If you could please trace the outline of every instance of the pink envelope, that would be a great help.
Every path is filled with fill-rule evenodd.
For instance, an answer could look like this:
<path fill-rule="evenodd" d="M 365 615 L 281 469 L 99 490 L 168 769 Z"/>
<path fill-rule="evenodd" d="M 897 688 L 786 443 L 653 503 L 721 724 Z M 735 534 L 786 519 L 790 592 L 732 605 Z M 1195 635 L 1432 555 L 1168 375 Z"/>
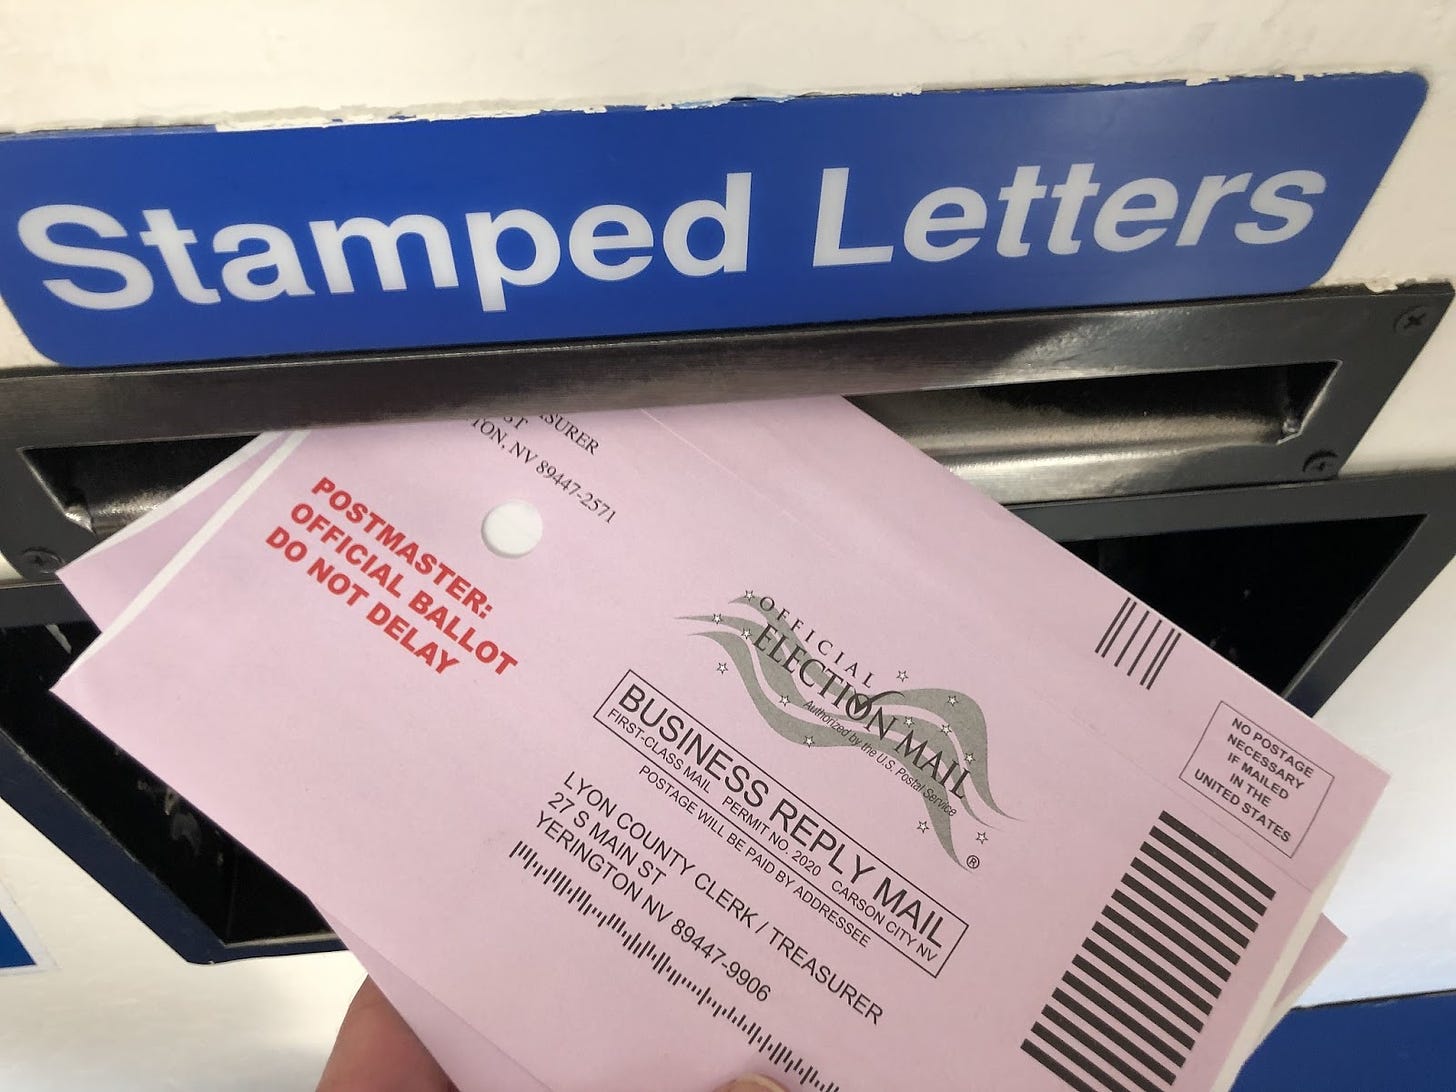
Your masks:
<path fill-rule="evenodd" d="M 167 500 L 63 569 L 61 579 L 99 629 L 105 629 L 245 482 L 281 438 L 279 434 L 263 434 Z M 488 1040 L 339 923 L 328 921 L 462 1092 L 495 1092 L 504 1088 L 531 1092 L 545 1088 Z"/>
<path fill-rule="evenodd" d="M 697 415 L 596 415 L 562 429 L 541 418 L 527 462 L 501 438 L 455 424 L 312 435 L 276 454 L 64 681 L 58 692 L 328 906 L 474 1026 L 484 1028 L 551 1087 L 629 1087 L 653 1073 L 711 1082 L 752 1059 L 734 1037 L 736 1013 L 777 1013 L 809 1047 L 778 1041 L 768 1054 L 783 1079 L 820 1088 L 856 1017 L 867 1045 L 884 1026 L 913 1041 L 943 1036 L 949 998 L 977 1006 L 977 982 L 994 981 L 1005 997 L 978 1012 L 980 1071 L 999 1086 L 1052 1087 L 1092 1025 L 1056 1007 L 1079 959 L 1123 991 L 1146 988 L 1186 960 L 1135 969 L 1113 953 L 1147 930 L 1098 927 L 1131 919 L 1106 900 L 1156 884 L 1179 900 L 1232 883 L 1211 905 L 1231 904 L 1243 949 L 1203 1020 L 1176 1003 L 1180 1081 L 1211 1086 L 1225 1079 L 1225 1059 L 1267 1006 L 1315 917 L 1322 890 L 1377 793 L 1382 777 L 1261 688 L 1185 637 L 1152 638 L 1167 624 L 931 464 L 905 464 L 901 442 L 854 417 L 831 428 L 847 480 L 817 473 L 799 448 L 812 429 L 778 434 L 741 410 L 751 428 L 715 452 L 723 419 Z M 609 771 L 620 797 L 691 849 L 701 896 L 725 916 L 775 925 L 771 948 L 743 940 L 758 965 L 712 994 L 721 1028 L 700 1027 L 691 1048 L 664 1043 L 649 1070 L 619 1053 L 649 1015 L 671 1021 L 678 993 L 648 979 L 630 1012 L 604 1004 L 620 968 L 529 887 L 538 863 L 551 876 L 570 832 L 540 799 L 536 826 L 512 827 L 549 786 L 532 769 L 567 759 Z M 465 657 L 362 610 L 350 617 L 354 586 L 309 584 L 283 551 L 326 547 L 324 526 L 265 545 L 308 498 L 337 498 L 340 479 L 430 543 L 435 558 L 467 558 L 455 606 L 489 607 L 488 631 L 452 607 L 436 626 Z M 648 694 L 724 752 L 803 822 L 783 829 L 806 848 L 784 871 L 875 869 L 918 909 L 886 927 L 850 879 L 828 896 L 801 874 L 774 888 L 742 846 L 765 820 L 746 797 L 723 827 L 673 818 L 692 793 L 672 764 L 657 770 L 642 704 Z M 572 960 L 570 1011 L 594 1013 L 576 1058 L 551 1051 L 529 1008 L 472 989 L 472 973 L 528 984 L 543 954 L 526 941 L 537 929 Z M 429 784 L 432 814 L 478 815 L 482 848 L 452 891 L 460 911 L 424 936 L 411 927 L 410 894 L 438 884 L 450 858 L 418 853 L 426 832 L 464 851 L 472 836 L 408 812 L 401 790 Z M 1252 813 L 1235 806 L 1214 762 L 1239 745 L 1259 747 L 1307 771 L 1299 787 Z M 520 495 L 541 509 L 548 531 L 540 549 L 518 561 L 485 558 L 478 544 L 482 509 Z M 377 874 L 339 858 L 360 824 L 404 881 L 381 893 Z M 877 496 L 897 517 L 857 533 L 846 555 L 831 517 Z M 861 975 L 826 1003 L 804 937 Z M 861 1087 L 884 1087 L 905 1065 L 847 1043 Z M 785 688 L 779 651 L 804 666 L 817 633 L 819 694 Z M 216 640 L 210 619 L 288 619 L 244 644 Z M 905 729 L 913 711 L 947 739 L 929 761 Z M 400 695 L 408 694 L 410 729 L 430 741 L 400 766 Z M 640 930 L 624 944 L 660 953 L 679 976 L 668 938 Z M 999 946 L 988 938 L 1019 936 L 1034 919 L 1045 950 Z M 705 590 L 703 576 L 771 587 L 779 594 Z M 916 1054 L 915 1079 L 954 1075 L 948 1060 Z M 283 806 L 258 815 L 244 790 L 267 785 Z M 540 738 L 507 730 L 515 723 L 581 724 Z M 496 731 L 472 732 L 468 708 L 495 710 Z M 593 798 L 579 769 L 566 771 L 567 797 Z M 146 650 L 179 643 L 188 656 L 165 664 Z M 225 727 L 203 742 L 188 726 L 205 716 Z M 611 457 L 582 468 L 585 434 Z M 861 722 L 906 746 L 876 749 Z M 917 996 L 946 998 L 905 1023 Z M 480 785 L 492 786 L 488 810 L 468 806 Z M 258 733 L 227 728 L 245 708 Z M 751 995 L 772 981 L 777 1005 Z M 952 587 L 950 539 L 963 585 Z M 1154 906 L 1135 893 L 1123 908 Z"/>
<path fill-rule="evenodd" d="M 1343 946 L 1346 937 L 1328 918 L 1321 916 L 1300 953 L 1280 994 L 1266 1021 L 1264 1032 L 1266 1036 L 1290 1010 L 1294 1008 L 1300 997 Z"/>
<path fill-rule="evenodd" d="M 244 484 L 281 436 L 266 433 L 64 570 L 60 576 L 99 628 L 106 629 L 146 585 L 187 543 L 226 500 Z M 416 983 L 336 924 L 338 933 L 462 1090 L 542 1087 L 497 1048 Z M 1299 955 L 1264 1027 L 1270 1031 L 1343 944 L 1345 936 L 1322 915 Z"/>

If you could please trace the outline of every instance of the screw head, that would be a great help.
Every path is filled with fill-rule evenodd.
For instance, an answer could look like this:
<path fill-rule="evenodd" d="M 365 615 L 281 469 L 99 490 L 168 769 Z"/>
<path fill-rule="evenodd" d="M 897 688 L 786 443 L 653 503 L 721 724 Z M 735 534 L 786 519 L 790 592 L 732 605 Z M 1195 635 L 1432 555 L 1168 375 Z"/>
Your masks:
<path fill-rule="evenodd" d="M 28 565 L 47 575 L 53 574 L 65 563 L 61 557 L 49 549 L 38 547 L 32 547 L 23 551 L 21 555 L 22 560 Z"/>
<path fill-rule="evenodd" d="M 1427 332 L 1429 328 L 1430 308 L 1421 304 L 1404 312 L 1395 320 L 1394 327 L 1396 332 L 1401 335 L 1414 336 Z"/>
<path fill-rule="evenodd" d="M 1311 476 L 1327 474 L 1333 472 L 1339 461 L 1338 456 L 1333 452 L 1325 450 L 1317 452 L 1309 456 L 1305 462 L 1303 468 L 1304 473 Z"/>

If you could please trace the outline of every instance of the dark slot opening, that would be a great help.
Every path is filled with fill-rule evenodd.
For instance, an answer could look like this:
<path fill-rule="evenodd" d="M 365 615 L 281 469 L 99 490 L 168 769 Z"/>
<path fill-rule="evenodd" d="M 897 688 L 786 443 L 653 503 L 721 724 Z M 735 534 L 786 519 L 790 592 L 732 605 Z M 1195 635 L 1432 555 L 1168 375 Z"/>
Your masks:
<path fill-rule="evenodd" d="M 56 627 L 71 647 L 68 652 L 46 627 L 0 630 L 0 728 L 29 761 L 40 767 L 94 823 L 100 826 L 161 885 L 172 892 L 224 943 L 235 944 L 300 937 L 330 932 L 316 911 L 301 894 L 205 816 L 49 694 L 50 686 L 97 635 L 92 625 L 79 623 Z"/>
<path fill-rule="evenodd" d="M 1122 484 L 1128 475 L 1164 472 L 1202 454 L 1236 448 L 1269 447 L 1300 434 L 1336 366 L 1329 361 L 1240 368 L 1124 375 L 857 397 L 852 402 L 935 458 L 1004 502 L 1103 495 L 1128 491 Z"/>
<path fill-rule="evenodd" d="M 30 465 L 68 519 L 102 538 L 115 532 L 154 507 L 247 443 L 251 436 L 166 440 L 30 449 L 24 453 Z"/>
<path fill-rule="evenodd" d="M 986 454 L 1096 447 L 1114 443 L 1152 444 L 1169 441 L 1196 443 L 1273 443 L 1299 432 L 1316 398 L 1332 374 L 1335 365 L 1326 361 L 1239 368 L 1110 376 L 862 396 L 850 400 L 937 458 Z"/>
<path fill-rule="evenodd" d="M 1065 543 L 1067 548 L 1271 689 L 1282 693 L 1327 637 L 1406 544 L 1424 517 L 1412 515 L 1285 525 L 1225 528 Z"/>

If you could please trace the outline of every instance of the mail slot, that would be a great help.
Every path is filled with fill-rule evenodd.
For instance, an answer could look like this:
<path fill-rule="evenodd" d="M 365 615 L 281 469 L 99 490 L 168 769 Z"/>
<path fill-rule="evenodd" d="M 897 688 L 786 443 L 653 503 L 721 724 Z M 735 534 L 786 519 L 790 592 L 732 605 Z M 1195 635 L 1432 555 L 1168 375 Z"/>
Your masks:
<path fill-rule="evenodd" d="M 962 476 L 1004 502 L 1095 496 L 1160 488 L 1199 476 L 1220 477 L 1197 469 L 1199 463 L 1265 450 L 1326 427 L 1316 408 L 1336 369 L 1331 361 L 1225 369 L 1070 379 L 864 396 L 854 400 L 865 411 Z M 115 532 L 241 446 L 249 436 L 33 448 L 23 456 L 61 514 L 99 539 Z"/>
<path fill-rule="evenodd" d="M 1162 490 L 1199 476 L 1199 463 L 1218 462 L 1237 453 L 1271 452 L 1291 439 L 1323 429 L 1314 416 L 1331 407 L 1320 403 L 1337 366 L 1332 362 L 1295 362 L 1207 371 L 1175 371 L 866 396 L 854 400 L 865 411 L 962 476 L 1005 503 Z M 1209 481 L 1230 475 L 1206 471 Z"/>
<path fill-rule="evenodd" d="M 21 578 L 0 587 L 0 792 L 189 961 L 207 962 L 331 947 L 338 943 L 308 901 L 207 818 L 53 699 L 48 688 L 97 634 L 53 577 L 55 568 L 111 535 L 263 430 L 434 417 L 476 417 L 689 402 L 841 394 L 1128 589 L 1130 602 L 1156 611 L 1307 711 L 1316 709 L 1456 551 L 1456 471 L 1341 477 L 1338 471 L 1445 311 L 1452 289 L 1436 283 L 1380 293 L 1338 287 L 1280 297 L 622 339 L 111 370 L 31 371 L 0 377 L 0 491 L 8 501 L 0 547 Z"/>

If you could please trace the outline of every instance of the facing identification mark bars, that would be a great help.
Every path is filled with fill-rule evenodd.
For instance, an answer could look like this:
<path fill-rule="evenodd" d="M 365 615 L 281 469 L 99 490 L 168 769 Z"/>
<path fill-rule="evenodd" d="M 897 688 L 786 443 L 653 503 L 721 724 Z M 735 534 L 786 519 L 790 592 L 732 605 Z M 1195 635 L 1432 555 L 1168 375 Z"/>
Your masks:
<path fill-rule="evenodd" d="M 81 367 L 622 335 L 1275 293 L 1305 288 L 1325 274 L 1370 199 L 1424 98 L 1426 82 L 1413 72 L 1304 78 L 812 97 L 681 107 L 231 131 L 191 128 L 14 135 L 0 139 L 0 295 L 36 348 L 59 363 Z"/>
<path fill-rule="evenodd" d="M 1124 658 L 1129 660 L 1125 674 L 1131 679 L 1140 665 L 1146 663 L 1137 684 L 1150 691 L 1182 636 L 1182 632 L 1154 615 L 1151 610 L 1132 597 L 1127 596 L 1103 632 L 1095 648 L 1095 653 L 1118 669 L 1122 669 Z M 1153 653 L 1144 662 L 1144 657 L 1151 648 Z M 1136 648 L 1134 656 L 1127 655 Z M 1147 627 L 1150 618 L 1153 624 Z"/>

